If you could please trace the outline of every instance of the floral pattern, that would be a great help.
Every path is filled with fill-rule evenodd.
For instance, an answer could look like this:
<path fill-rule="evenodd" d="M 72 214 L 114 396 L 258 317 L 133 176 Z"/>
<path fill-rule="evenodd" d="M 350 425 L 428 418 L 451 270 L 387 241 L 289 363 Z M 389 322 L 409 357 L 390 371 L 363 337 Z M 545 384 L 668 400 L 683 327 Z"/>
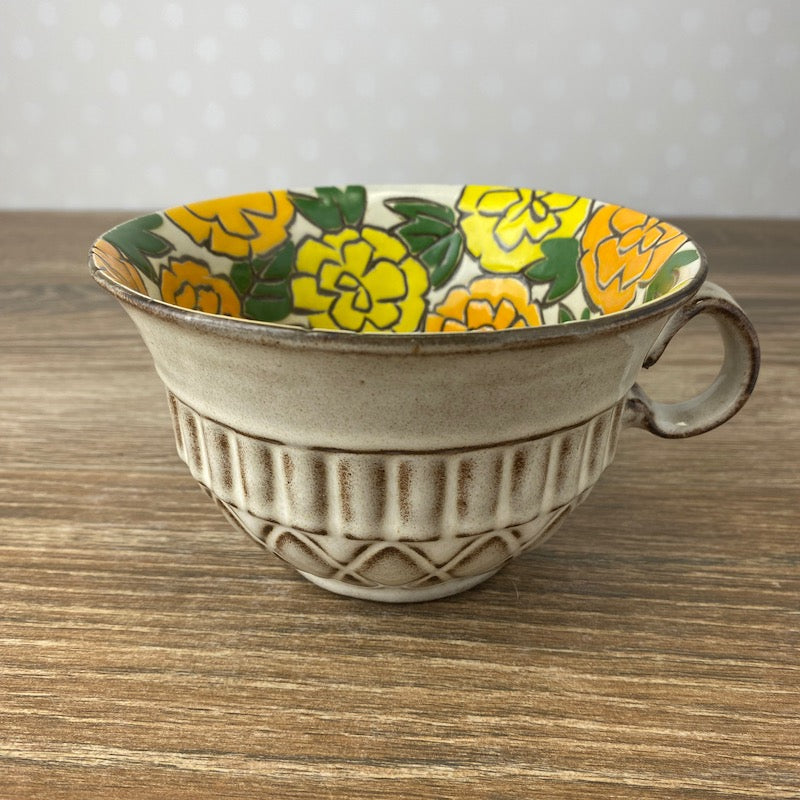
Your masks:
<path fill-rule="evenodd" d="M 612 205 L 606 205 L 599 208 L 592 217 L 581 239 L 580 266 L 584 276 L 586 291 L 597 307 L 605 314 L 616 312 L 630 305 L 640 284 L 645 284 L 654 278 L 658 270 L 687 239 L 677 228 L 640 212 Z"/>
<path fill-rule="evenodd" d="M 92 256 L 96 264 L 100 265 L 103 270 L 115 280 L 131 288 L 135 291 L 146 294 L 146 288 L 143 280 L 135 265 L 114 245 L 110 242 L 101 238 L 93 245 Z"/>
<path fill-rule="evenodd" d="M 228 198 L 199 202 L 170 209 L 163 213 L 190 236 L 195 243 L 205 246 L 213 253 L 238 259 L 250 258 L 267 252 L 283 242 L 288 237 L 287 228 L 294 215 L 294 209 L 285 191 L 252 193 L 238 197 L 234 203 Z"/>
<path fill-rule="evenodd" d="M 184 308 L 215 314 L 239 316 L 241 311 L 239 300 L 227 277 L 212 275 L 207 265 L 191 259 L 178 260 L 173 258 L 162 268 L 160 278 L 161 297 L 164 301 Z"/>
<path fill-rule="evenodd" d="M 529 286 L 523 281 L 514 277 L 489 277 L 473 279 L 467 287 L 459 286 L 451 289 L 444 300 L 426 317 L 426 330 L 434 332 L 453 332 L 471 330 L 499 330 L 511 328 L 534 327 L 542 324 L 538 309 L 531 300 Z"/>
<path fill-rule="evenodd" d="M 462 187 L 423 187 L 416 191 L 356 186 L 318 188 L 312 192 L 264 191 L 185 205 L 142 217 L 114 228 L 94 244 L 91 257 L 95 268 L 132 290 L 192 311 L 309 328 L 371 333 L 490 331 L 580 322 L 650 302 L 674 291 L 698 272 L 700 256 L 683 233 L 670 224 L 634 210 L 571 195 L 521 188 L 470 185 Z"/>
<path fill-rule="evenodd" d="M 293 278 L 292 287 L 296 309 L 308 313 L 311 327 L 361 331 L 412 331 L 416 329 L 426 309 L 424 296 L 429 286 L 428 274 L 424 267 L 410 255 L 402 241 L 376 228 L 365 227 L 360 231 L 350 228 L 324 236 L 321 240 L 309 239 L 299 248 L 296 261 L 297 275 Z"/>
<path fill-rule="evenodd" d="M 461 196 L 457 207 L 463 214 L 461 225 L 464 231 L 468 250 L 488 272 L 509 273 L 520 272 L 542 257 L 542 243 L 552 237 L 567 238 L 573 236 L 587 217 L 590 205 L 589 199 L 549 192 L 538 192 L 533 190 L 483 186 L 467 186 Z"/>

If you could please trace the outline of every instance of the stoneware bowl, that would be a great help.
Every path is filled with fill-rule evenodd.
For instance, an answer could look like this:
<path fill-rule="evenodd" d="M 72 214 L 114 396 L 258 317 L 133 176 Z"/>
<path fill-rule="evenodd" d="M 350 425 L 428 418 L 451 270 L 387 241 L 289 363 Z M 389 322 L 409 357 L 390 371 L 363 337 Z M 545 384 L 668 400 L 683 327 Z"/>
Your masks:
<path fill-rule="evenodd" d="M 129 221 L 105 233 L 92 247 L 91 269 L 97 282 L 120 300 L 141 333 L 166 388 L 179 455 L 231 522 L 314 583 L 341 594 L 389 602 L 422 601 L 460 592 L 488 578 L 516 555 L 543 541 L 587 495 L 612 459 L 621 427 L 636 426 L 675 439 L 702 433 L 729 419 L 744 404 L 756 381 L 760 353 L 752 325 L 727 293 L 706 280 L 706 262 L 698 245 L 673 225 L 638 211 L 582 197 L 516 187 L 420 185 L 258 192 L 189 204 Z M 677 330 L 702 311 L 716 319 L 725 347 L 718 379 L 700 396 L 675 404 L 654 403 L 635 382 L 641 367 L 653 365 Z"/>

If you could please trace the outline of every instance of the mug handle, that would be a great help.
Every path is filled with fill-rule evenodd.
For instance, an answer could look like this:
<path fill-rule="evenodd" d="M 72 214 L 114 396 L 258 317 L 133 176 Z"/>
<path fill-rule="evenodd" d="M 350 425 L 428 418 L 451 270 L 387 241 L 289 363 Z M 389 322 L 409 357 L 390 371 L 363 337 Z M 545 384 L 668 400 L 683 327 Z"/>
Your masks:
<path fill-rule="evenodd" d="M 664 438 L 685 438 L 709 431 L 725 422 L 740 410 L 752 392 L 756 382 L 760 363 L 760 349 L 755 329 L 740 307 L 725 290 L 713 283 L 706 282 L 691 301 L 682 307 L 671 316 L 644 360 L 643 367 L 649 368 L 658 361 L 672 338 L 688 321 L 701 313 L 709 313 L 717 322 L 724 345 L 724 359 L 719 374 L 709 388 L 697 396 L 681 402 L 665 403 L 652 400 L 637 382 L 628 392 L 623 422 L 629 426 L 642 428 Z"/>

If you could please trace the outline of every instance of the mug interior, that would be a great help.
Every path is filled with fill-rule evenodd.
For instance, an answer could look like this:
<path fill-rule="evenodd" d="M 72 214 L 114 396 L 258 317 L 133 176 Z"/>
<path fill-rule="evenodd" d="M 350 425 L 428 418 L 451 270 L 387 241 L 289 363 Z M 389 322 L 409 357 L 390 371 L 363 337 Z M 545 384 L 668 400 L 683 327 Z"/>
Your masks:
<path fill-rule="evenodd" d="M 266 323 L 364 333 L 383 333 L 487 331 L 568 324 L 638 308 L 676 292 L 700 273 L 702 261 L 696 245 L 678 228 L 643 212 L 579 196 L 525 188 L 471 185 L 463 186 L 382 186 L 263 191 L 192 203 L 143 216 L 112 228 L 92 245 L 92 267 L 129 290 L 184 309 Z"/>

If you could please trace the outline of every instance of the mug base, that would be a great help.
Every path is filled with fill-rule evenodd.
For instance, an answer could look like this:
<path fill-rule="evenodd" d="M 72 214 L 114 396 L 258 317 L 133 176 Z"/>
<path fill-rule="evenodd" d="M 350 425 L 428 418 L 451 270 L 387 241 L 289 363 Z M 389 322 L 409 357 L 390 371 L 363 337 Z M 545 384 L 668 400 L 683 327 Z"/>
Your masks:
<path fill-rule="evenodd" d="M 321 577 L 298 570 L 299 574 L 316 585 L 333 593 L 354 598 L 387 603 L 413 603 L 430 601 L 450 596 L 467 590 L 488 579 L 498 572 L 499 568 L 478 575 L 460 578 L 426 586 L 408 588 L 385 586 L 374 587 L 351 584 L 334 579 Z"/>

